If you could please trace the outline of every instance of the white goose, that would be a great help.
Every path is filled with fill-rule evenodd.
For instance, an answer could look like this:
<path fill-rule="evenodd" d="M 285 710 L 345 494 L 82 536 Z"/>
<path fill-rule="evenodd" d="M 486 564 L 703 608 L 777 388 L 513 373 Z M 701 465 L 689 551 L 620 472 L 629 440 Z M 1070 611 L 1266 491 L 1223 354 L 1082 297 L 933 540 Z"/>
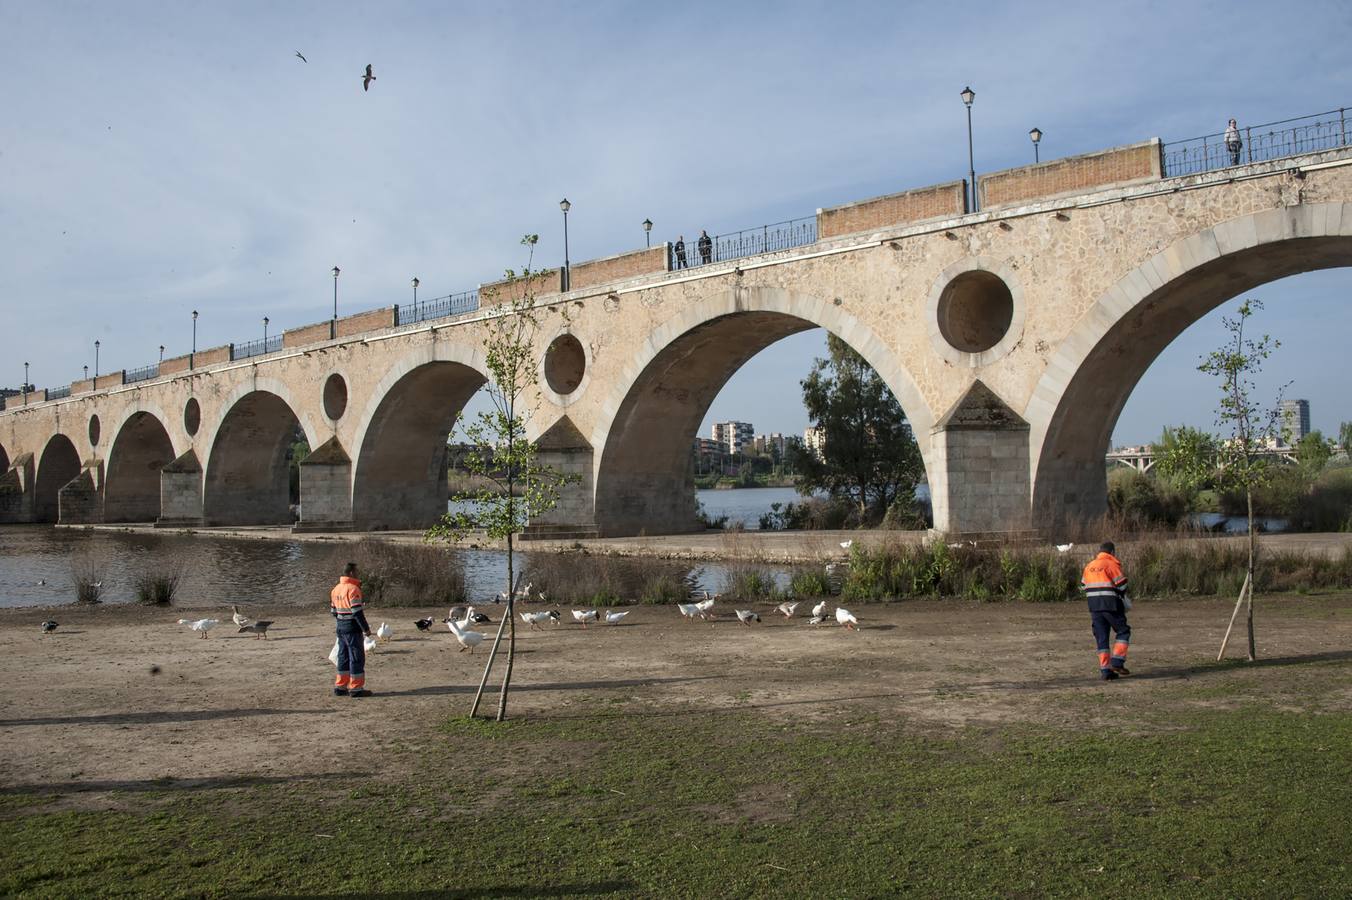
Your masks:
<path fill-rule="evenodd" d="M 391 640 L 393 632 L 392 628 L 387 623 L 382 622 L 376 630 L 376 637 L 383 642 L 388 642 Z"/>
<path fill-rule="evenodd" d="M 835 613 L 835 618 L 839 624 L 851 630 L 857 630 L 858 620 L 855 615 L 845 608 L 837 606 Z"/>
<path fill-rule="evenodd" d="M 232 604 L 232 620 L 235 625 L 239 627 L 244 627 L 250 624 L 250 619 L 238 612 L 237 606 Z"/>
<path fill-rule="evenodd" d="M 374 652 L 377 646 L 377 642 L 373 637 L 366 636 L 363 640 L 364 651 L 368 653 Z"/>
<path fill-rule="evenodd" d="M 721 595 L 717 594 L 711 596 L 706 590 L 704 593 L 704 599 L 694 604 L 698 608 L 700 617 L 707 620 L 710 617 L 712 608 Z"/>
<path fill-rule="evenodd" d="M 752 621 L 759 623 L 761 620 L 759 615 L 751 609 L 736 609 L 735 613 L 739 621 L 744 625 L 750 626 Z"/>
<path fill-rule="evenodd" d="M 796 601 L 792 602 L 783 602 L 776 607 L 776 610 L 782 614 L 787 618 L 792 618 L 800 601 Z"/>
<path fill-rule="evenodd" d="M 617 612 L 613 612 L 608 609 L 605 613 L 605 624 L 612 625 L 616 624 L 622 620 L 629 614 L 629 610 Z"/>
<path fill-rule="evenodd" d="M 467 649 L 471 652 L 485 640 L 485 635 L 480 632 L 462 628 L 454 620 L 447 622 L 449 629 L 461 646 L 460 653 Z"/>
<path fill-rule="evenodd" d="M 811 611 L 813 617 L 823 617 L 827 614 L 828 605 L 827 601 L 824 599 L 814 606 Z"/>
<path fill-rule="evenodd" d="M 552 620 L 557 621 L 557 614 L 550 611 L 540 611 L 538 612 L 524 612 L 520 613 L 522 620 L 528 624 L 532 630 L 538 629 L 543 630 L 542 625 Z"/>
<path fill-rule="evenodd" d="M 679 611 L 684 618 L 692 620 L 700 615 L 701 611 L 697 603 L 678 603 L 677 607 Z"/>
<path fill-rule="evenodd" d="M 204 639 L 208 637 L 208 633 L 210 629 L 219 623 L 219 620 L 211 619 L 203 619 L 192 621 L 185 619 L 179 619 L 177 624 L 184 625 L 188 625 L 192 631 L 199 633 L 200 637 Z"/>
<path fill-rule="evenodd" d="M 588 622 L 594 622 L 598 620 L 599 614 L 596 609 L 584 610 L 572 609 L 573 618 L 580 623 L 585 630 Z"/>

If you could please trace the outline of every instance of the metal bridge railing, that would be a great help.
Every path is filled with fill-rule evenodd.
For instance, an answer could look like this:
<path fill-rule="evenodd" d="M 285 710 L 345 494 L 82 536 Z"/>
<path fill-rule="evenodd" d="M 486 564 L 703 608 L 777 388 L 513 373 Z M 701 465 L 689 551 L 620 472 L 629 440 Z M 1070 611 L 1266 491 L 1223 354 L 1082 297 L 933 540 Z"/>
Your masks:
<path fill-rule="evenodd" d="M 282 335 L 276 335 L 263 339 L 259 339 L 249 342 L 232 344 L 231 355 L 232 360 L 245 359 L 278 351 L 282 349 L 283 339 Z"/>
<path fill-rule="evenodd" d="M 452 316 L 474 311 L 479 307 L 478 290 L 471 290 L 396 307 L 396 325 L 403 325 Z"/>
<path fill-rule="evenodd" d="M 1278 159 L 1348 146 L 1352 131 L 1346 109 L 1340 108 L 1325 113 L 1240 128 L 1238 147 L 1233 140 L 1227 142 L 1225 131 L 1163 145 L 1163 174 L 1165 178 L 1196 174 L 1228 167 Z"/>
<path fill-rule="evenodd" d="M 63 387 L 50 389 L 47 392 L 47 399 L 52 400 L 65 398 L 71 396 L 71 387 L 67 385 Z"/>
<path fill-rule="evenodd" d="M 128 384 L 152 379 L 158 376 L 159 372 L 159 364 L 153 365 L 131 370 L 127 370 L 124 374 L 124 383 Z"/>
<path fill-rule="evenodd" d="M 693 268 L 734 259 L 790 249 L 813 243 L 817 240 L 817 220 L 815 215 L 731 233 L 711 236 L 710 243 L 701 252 L 698 235 L 685 241 L 683 251 L 678 251 L 674 243 L 669 246 L 669 268 L 673 271 L 685 268 Z"/>

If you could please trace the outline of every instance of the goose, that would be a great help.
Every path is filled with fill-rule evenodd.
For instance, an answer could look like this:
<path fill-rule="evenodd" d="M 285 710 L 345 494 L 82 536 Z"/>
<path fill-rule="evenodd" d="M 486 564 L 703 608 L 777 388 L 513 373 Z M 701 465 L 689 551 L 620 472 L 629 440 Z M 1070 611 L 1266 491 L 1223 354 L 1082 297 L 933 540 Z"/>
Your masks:
<path fill-rule="evenodd" d="M 368 653 L 373 652 L 377 646 L 377 641 L 371 637 L 364 637 L 363 644 L 364 651 Z"/>
<path fill-rule="evenodd" d="M 60 624 L 53 620 L 47 620 L 41 623 L 41 629 L 42 633 L 47 634 L 54 632 Z"/>
<path fill-rule="evenodd" d="M 530 600 L 533 582 L 529 582 L 523 587 L 514 592 L 515 599 L 528 602 Z"/>
<path fill-rule="evenodd" d="M 193 632 L 198 632 L 203 639 L 207 638 L 209 630 L 217 624 L 219 624 L 219 620 L 211 619 L 203 619 L 192 621 L 185 619 L 179 619 L 177 624 L 184 625 L 188 625 Z"/>
<path fill-rule="evenodd" d="M 446 618 L 441 621 L 445 622 L 463 620 L 467 615 L 470 607 L 462 606 L 455 606 L 450 609 Z"/>
<path fill-rule="evenodd" d="M 787 618 L 792 618 L 800 601 L 796 601 L 792 602 L 783 602 L 776 607 L 776 610 L 782 614 Z"/>
<path fill-rule="evenodd" d="M 759 615 L 751 609 L 736 609 L 735 613 L 739 621 L 743 624 L 749 626 L 752 621 L 759 623 L 761 620 Z"/>
<path fill-rule="evenodd" d="M 455 621 L 451 620 L 446 623 L 461 646 L 460 653 L 467 649 L 473 654 L 474 649 L 484 641 L 485 635 L 480 632 L 462 628 Z"/>
<path fill-rule="evenodd" d="M 433 619 L 429 617 L 416 620 L 413 623 L 420 632 L 427 632 L 433 623 Z"/>
<path fill-rule="evenodd" d="M 858 620 L 855 615 L 845 608 L 838 606 L 835 611 L 835 617 L 838 623 L 850 630 L 856 630 Z"/>
<path fill-rule="evenodd" d="M 468 618 L 471 623 L 478 624 L 492 624 L 492 618 L 486 614 L 478 612 L 475 612 L 473 607 L 470 607 Z"/>
<path fill-rule="evenodd" d="M 677 603 L 677 607 L 682 616 L 688 619 L 693 619 L 702 613 L 697 603 Z"/>
<path fill-rule="evenodd" d="M 248 625 L 251 620 L 238 612 L 237 606 L 232 604 L 232 620 L 235 625 L 241 628 Z"/>
<path fill-rule="evenodd" d="M 541 612 L 524 612 L 520 613 L 522 620 L 530 626 L 531 630 L 535 630 L 541 626 L 544 622 L 548 621 L 552 618 L 557 618 L 549 612 L 543 611 Z"/>
<path fill-rule="evenodd" d="M 392 628 L 387 623 L 382 622 L 376 630 L 376 637 L 383 642 L 388 642 L 391 640 L 393 632 Z"/>
<path fill-rule="evenodd" d="M 552 624 L 556 626 L 560 624 L 561 616 L 559 610 L 551 610 L 547 613 Z"/>
<path fill-rule="evenodd" d="M 609 625 L 613 625 L 618 623 L 628 615 L 630 611 L 626 610 L 627 611 L 614 612 L 607 610 L 605 614 L 605 623 Z"/>
<path fill-rule="evenodd" d="M 710 618 L 710 611 L 721 595 L 717 594 L 710 596 L 706 590 L 705 598 L 695 604 L 699 612 L 700 617 L 706 619 Z"/>
<path fill-rule="evenodd" d="M 1061 553 L 1065 553 L 1069 551 L 1074 548 L 1074 543 L 1067 543 L 1065 544 L 1059 544 L 1055 545 L 1057 550 Z"/>
<path fill-rule="evenodd" d="M 809 619 L 808 624 L 812 626 L 820 625 L 827 620 L 827 617 L 823 615 L 814 615 Z"/>
<path fill-rule="evenodd" d="M 847 550 L 851 547 L 853 543 L 853 539 L 851 539 L 840 542 L 840 547 Z"/>
<path fill-rule="evenodd" d="M 573 618 L 580 623 L 585 630 L 587 622 L 594 622 L 598 620 L 599 614 L 596 609 L 584 610 L 572 609 Z"/>
<path fill-rule="evenodd" d="M 258 638 L 266 639 L 268 629 L 274 622 L 265 620 L 260 620 L 240 627 L 237 633 L 251 632 Z"/>
<path fill-rule="evenodd" d="M 811 611 L 813 617 L 825 617 L 828 607 L 828 602 L 824 599 L 814 606 Z"/>

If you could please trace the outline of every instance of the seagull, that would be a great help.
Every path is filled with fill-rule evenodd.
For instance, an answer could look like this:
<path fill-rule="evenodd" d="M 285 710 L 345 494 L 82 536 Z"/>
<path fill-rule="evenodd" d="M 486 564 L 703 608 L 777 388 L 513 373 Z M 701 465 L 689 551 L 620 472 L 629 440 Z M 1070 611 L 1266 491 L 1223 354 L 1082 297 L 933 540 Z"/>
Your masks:
<path fill-rule="evenodd" d="M 235 625 L 241 628 L 249 624 L 251 620 L 247 617 L 239 613 L 236 606 L 232 604 L 232 620 Z"/>
<path fill-rule="evenodd" d="M 692 603 L 678 603 L 677 606 L 682 616 L 688 619 L 693 619 L 702 614 L 698 604 Z"/>
<path fill-rule="evenodd" d="M 185 619 L 180 619 L 177 624 L 189 626 L 191 630 L 198 632 L 203 639 L 207 638 L 209 630 L 217 624 L 219 624 L 219 620 L 211 619 L 203 619 L 192 621 Z"/>
<path fill-rule="evenodd" d="M 42 633 L 47 634 L 54 632 L 58 628 L 59 623 L 53 620 L 48 620 L 41 623 L 41 627 Z"/>
<path fill-rule="evenodd" d="M 1055 545 L 1057 550 L 1061 553 L 1065 553 L 1073 549 L 1074 545 L 1073 543 L 1067 543 L 1065 544 L 1059 544 Z"/>
<path fill-rule="evenodd" d="M 250 632 L 255 634 L 257 639 L 259 638 L 266 639 L 267 631 L 269 627 L 273 624 L 271 621 L 264 620 L 260 620 L 250 624 L 239 627 L 238 633 Z"/>
<path fill-rule="evenodd" d="M 824 599 L 812 608 L 812 615 L 815 617 L 824 617 L 826 614 L 828 606 L 827 601 Z"/>
<path fill-rule="evenodd" d="M 759 615 L 751 609 L 736 609 L 735 613 L 739 621 L 743 624 L 749 626 L 752 621 L 759 623 L 761 620 Z"/>
<path fill-rule="evenodd" d="M 582 624 L 584 630 L 588 622 L 598 621 L 599 615 L 597 609 L 585 610 L 572 609 L 572 615 L 575 620 Z"/>
<path fill-rule="evenodd" d="M 840 547 L 847 550 L 853 545 L 853 541 L 854 540 L 851 539 L 840 542 Z"/>
<path fill-rule="evenodd" d="M 369 91 L 369 86 L 372 81 L 377 80 L 373 73 L 373 68 L 371 64 L 367 64 L 363 80 L 363 87 L 364 91 Z"/>
<path fill-rule="evenodd" d="M 454 620 L 447 622 L 449 628 L 461 646 L 460 653 L 467 649 L 471 652 L 484 641 L 485 637 L 483 633 L 462 628 Z"/>
<path fill-rule="evenodd" d="M 308 63 L 308 61 L 304 55 L 298 50 L 293 54 L 298 58 L 304 63 Z"/>
<path fill-rule="evenodd" d="M 427 632 L 433 623 L 433 619 L 429 617 L 430 618 L 424 618 L 417 620 L 413 623 L 418 630 L 422 632 Z"/>
<path fill-rule="evenodd" d="M 47 584 L 46 583 L 45 579 L 39 579 L 36 583 L 37 586 L 44 586 Z"/>
<path fill-rule="evenodd" d="M 609 625 L 613 625 L 619 622 L 631 612 L 627 610 L 626 611 L 614 612 L 607 610 L 605 614 L 605 622 Z"/>
<path fill-rule="evenodd" d="M 382 622 L 376 631 L 377 638 L 383 642 L 388 642 L 392 637 L 393 632 L 391 627 L 387 623 Z"/>
<path fill-rule="evenodd" d="M 855 630 L 858 623 L 857 618 L 847 609 L 837 606 L 835 613 L 835 617 L 838 623 L 848 629 Z"/>
<path fill-rule="evenodd" d="M 776 607 L 776 610 L 781 613 L 787 618 L 792 618 L 796 609 L 800 601 L 795 601 L 793 602 L 783 602 Z"/>

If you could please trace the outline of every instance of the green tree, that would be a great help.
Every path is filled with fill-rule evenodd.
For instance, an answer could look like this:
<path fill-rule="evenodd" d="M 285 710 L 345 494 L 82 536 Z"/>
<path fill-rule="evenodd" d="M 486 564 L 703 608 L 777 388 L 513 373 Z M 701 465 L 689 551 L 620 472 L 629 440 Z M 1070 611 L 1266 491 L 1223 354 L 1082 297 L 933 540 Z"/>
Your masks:
<path fill-rule="evenodd" d="M 498 630 L 469 714 L 475 715 L 506 629 L 508 636 L 507 662 L 501 688 L 496 720 L 505 721 L 515 650 L 515 583 L 514 538 L 532 518 L 556 506 L 561 488 L 575 479 L 537 461 L 537 446 L 526 437 L 528 424 L 540 401 L 535 339 L 540 328 L 535 312 L 534 282 L 549 271 L 533 271 L 530 267 L 538 235 L 527 235 L 520 242 L 529 249 L 528 263 L 520 274 L 508 269 L 502 292 L 520 295 L 497 306 L 485 323 L 484 352 L 489 381 L 486 387 L 491 406 L 462 427 L 469 447 L 462 460 L 468 472 L 483 478 L 483 487 L 451 496 L 462 505 L 459 511 L 448 513 L 425 533 L 424 540 L 458 541 L 474 530 L 506 543 L 507 571 L 507 607 Z"/>
<path fill-rule="evenodd" d="M 829 359 L 816 359 L 808 378 L 801 382 L 805 406 L 812 424 L 825 430 L 823 460 L 803 450 L 797 450 L 792 462 L 800 473 L 798 491 L 806 495 L 822 489 L 835 498 L 847 498 L 855 507 L 862 522 L 879 520 L 898 497 L 909 499 L 924 473 L 923 461 L 899 403 L 877 372 L 839 337 L 827 335 Z"/>
<path fill-rule="evenodd" d="M 1339 443 L 1345 455 L 1352 457 L 1352 422 L 1342 422 L 1339 427 Z"/>
<path fill-rule="evenodd" d="M 1270 451 L 1281 432 L 1279 426 L 1281 390 L 1271 407 L 1264 407 L 1255 399 L 1256 387 L 1254 380 L 1279 342 L 1266 335 L 1256 339 L 1246 336 L 1247 323 L 1263 306 L 1260 300 L 1246 300 L 1241 303 L 1236 317 L 1223 317 L 1222 322 L 1228 336 L 1223 346 L 1204 356 L 1197 370 L 1218 379 L 1221 395 L 1217 409 L 1217 425 L 1231 436 L 1216 446 L 1214 461 L 1208 464 L 1195 455 L 1190 461 L 1181 453 L 1182 466 L 1177 474 L 1185 481 L 1195 485 L 1210 480 L 1221 490 L 1241 492 L 1245 499 L 1248 529 L 1248 551 L 1246 577 L 1220 649 L 1218 659 L 1224 656 L 1234 622 L 1241 607 L 1247 603 L 1248 659 L 1256 659 L 1252 601 L 1257 561 L 1257 544 L 1254 499 L 1255 492 L 1269 483 L 1272 458 Z"/>
<path fill-rule="evenodd" d="M 1334 444 L 1324 437 L 1320 431 L 1314 430 L 1302 437 L 1295 447 L 1296 460 L 1305 479 L 1312 484 L 1318 477 L 1334 454 Z"/>
<path fill-rule="evenodd" d="M 1213 435 L 1192 427 L 1184 426 L 1165 426 L 1161 436 L 1153 446 L 1155 461 L 1154 469 L 1160 474 L 1172 478 L 1183 477 L 1192 488 L 1200 489 L 1210 486 L 1210 474 L 1214 472 L 1218 453 L 1217 441 Z"/>

